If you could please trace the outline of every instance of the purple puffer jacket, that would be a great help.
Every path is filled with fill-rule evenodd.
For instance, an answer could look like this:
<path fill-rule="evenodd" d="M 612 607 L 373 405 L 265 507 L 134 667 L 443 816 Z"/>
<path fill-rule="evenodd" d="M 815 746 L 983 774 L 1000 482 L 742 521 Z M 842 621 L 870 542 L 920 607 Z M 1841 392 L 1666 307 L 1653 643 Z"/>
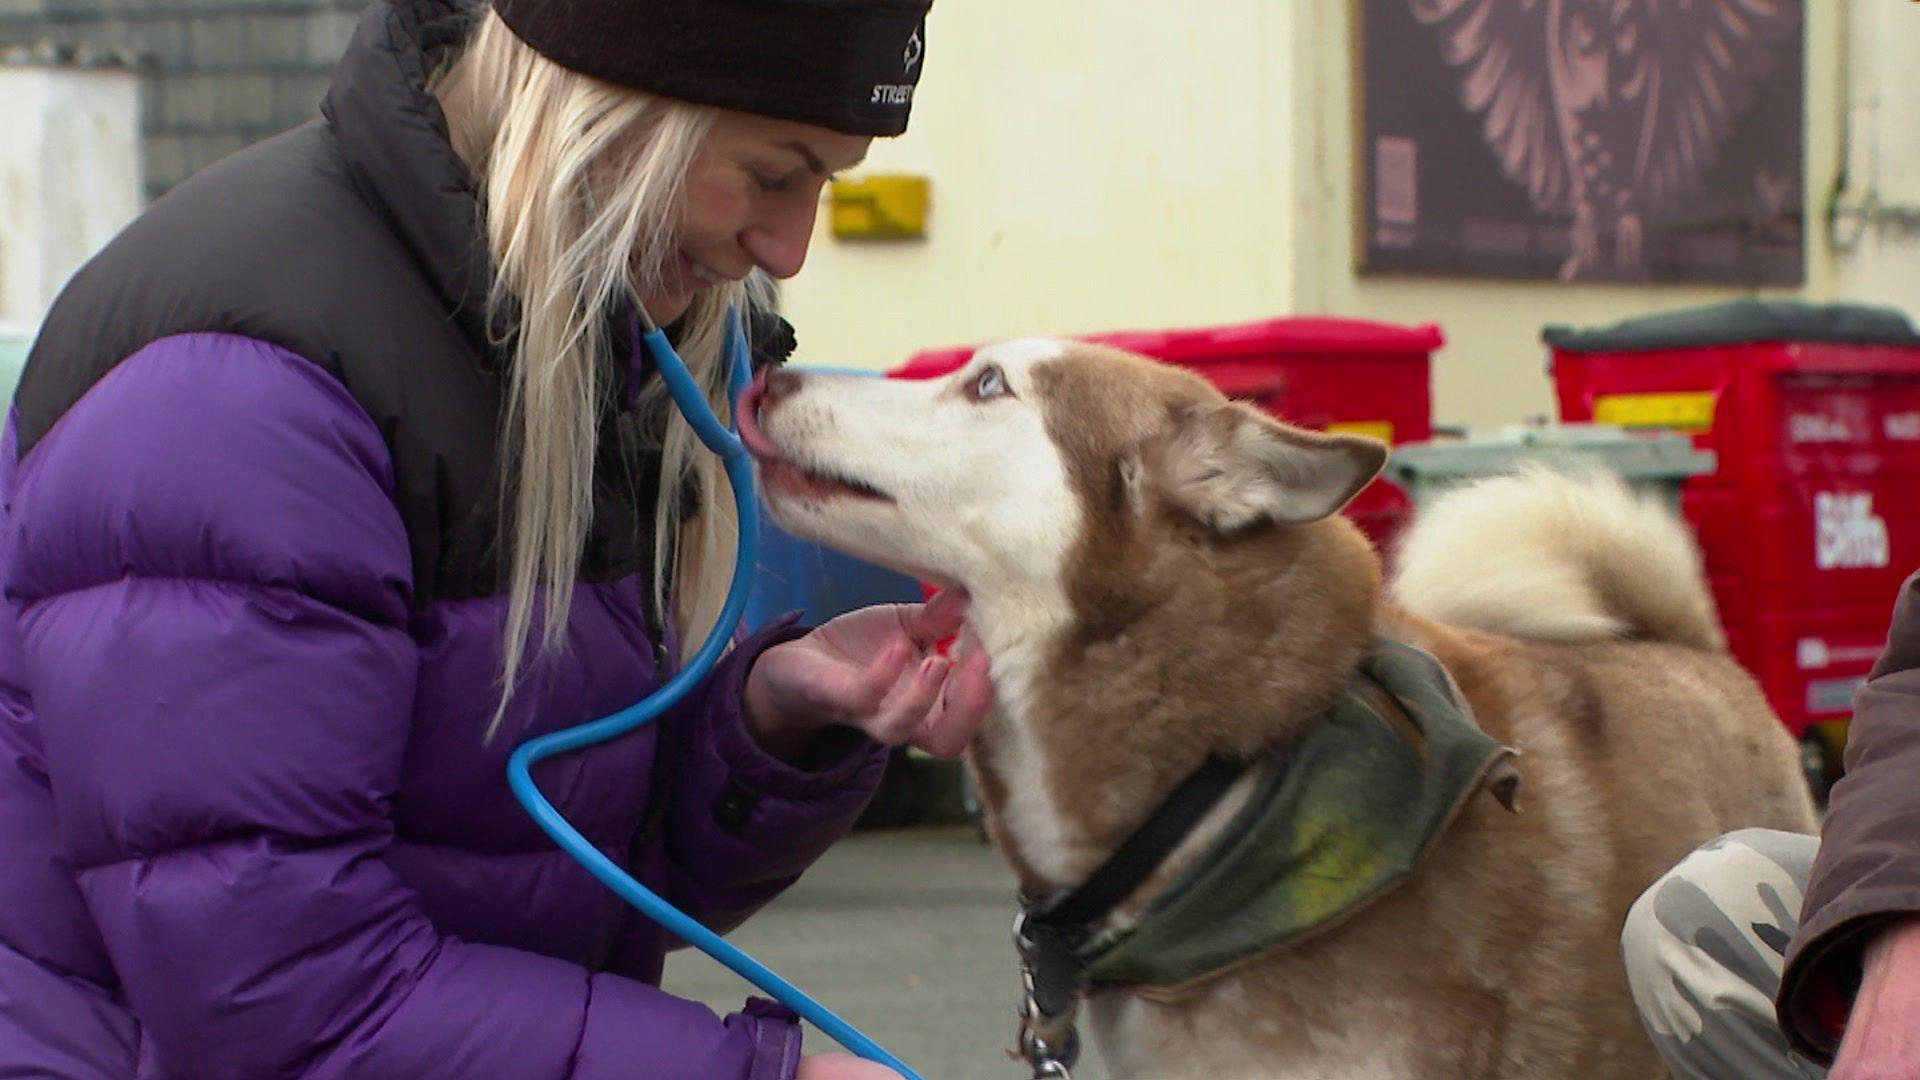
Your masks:
<path fill-rule="evenodd" d="M 562 655 L 527 680 L 491 746 L 482 741 L 496 698 L 502 622 L 489 488 L 501 386 L 474 298 L 487 292 L 470 179 L 452 153 L 423 78 L 465 21 L 448 0 L 379 0 L 362 20 L 319 121 L 245 151 L 167 194 L 75 278 L 42 328 L 0 452 L 0 908 L 0 1077 L 655 1078 L 785 1080 L 796 1068 L 800 1037 L 790 1014 L 762 1003 L 724 1019 L 657 989 L 667 940 L 550 844 L 509 795 L 505 762 L 520 741 L 624 708 L 661 682 L 648 632 L 644 505 L 596 470 L 596 515 Z M 741 724 L 745 672 L 766 647 L 801 632 L 777 625 L 742 641 L 699 693 L 653 726 L 535 769 L 540 788 L 596 845 L 707 925 L 726 930 L 775 895 L 852 824 L 884 770 L 885 748 L 842 730 L 802 769 L 764 755 Z"/>
<path fill-rule="evenodd" d="M 490 597 L 409 613 L 407 541 L 393 507 L 385 446 L 338 382 L 297 356 L 239 336 L 187 335 L 160 340 L 116 367 L 17 466 L 5 449 L 5 578 L 14 616 L 0 619 L 0 867 L 0 1075 L 244 1077 L 790 1077 L 798 1052 L 798 1031 L 774 1010 L 751 1008 L 726 1020 L 658 990 L 663 937 L 552 847 L 511 798 L 504 777 L 513 736 L 483 745 L 505 601 Z M 624 859 L 642 820 L 661 739 L 672 747 L 674 783 L 661 837 L 643 853 L 644 878 L 710 926 L 729 928 L 788 884 L 850 824 L 878 778 L 879 748 L 852 754 L 826 772 L 802 772 L 760 753 L 740 723 L 743 670 L 769 641 L 794 635 L 778 628 L 743 643 L 680 713 L 612 745 L 543 764 L 534 776 L 562 812 L 613 857 Z M 577 589 L 568 657 L 506 722 L 521 737 L 605 715 L 658 683 L 640 615 L 645 582 L 631 578 Z"/>
<path fill-rule="evenodd" d="M 504 737 L 484 746 L 505 601 L 491 597 L 409 612 L 408 541 L 394 510 L 386 447 L 339 382 L 298 356 L 247 338 L 206 334 L 161 339 L 117 366 L 15 468 L 11 425 L 4 455 L 4 577 L 12 605 L 0 631 L 0 1076 L 718 1077 L 790 1077 L 799 1033 L 779 1011 L 755 1007 L 727 1019 L 659 991 L 663 936 L 552 847 L 509 796 L 504 764 L 518 739 L 616 711 L 658 683 L 640 615 L 646 585 L 638 578 L 578 587 L 567 658 L 508 717 Z M 562 812 L 613 857 L 624 860 L 642 821 L 661 739 L 672 748 L 672 798 L 660 837 L 642 856 L 643 878 L 709 925 L 727 929 L 775 894 L 851 824 L 883 765 L 877 746 L 848 756 L 826 772 L 801 772 L 761 753 L 741 725 L 743 671 L 779 629 L 748 639 L 679 713 L 614 744 L 542 764 L 534 776 Z"/>

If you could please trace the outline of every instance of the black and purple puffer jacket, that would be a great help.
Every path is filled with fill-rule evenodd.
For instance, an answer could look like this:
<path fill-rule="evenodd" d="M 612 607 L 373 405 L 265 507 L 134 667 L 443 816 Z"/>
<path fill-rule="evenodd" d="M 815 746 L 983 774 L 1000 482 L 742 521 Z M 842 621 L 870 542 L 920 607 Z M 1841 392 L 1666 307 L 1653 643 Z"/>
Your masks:
<path fill-rule="evenodd" d="M 626 707 L 660 682 L 663 651 L 650 609 L 647 470 L 603 452 L 596 471 L 596 513 L 562 657 L 529 679 L 492 744 L 482 741 L 494 705 L 504 612 L 494 467 L 503 387 L 480 320 L 487 280 L 472 184 L 453 152 L 423 78 L 458 26 L 442 0 L 380 0 L 363 19 L 318 121 L 240 153 L 167 194 L 72 281 L 39 335 L 0 452 L 0 568 L 7 600 L 0 631 L 0 1076 L 120 1077 L 789 1078 L 800 1041 L 790 1015 L 759 1004 L 726 1019 L 657 989 L 668 940 L 553 847 L 510 797 L 504 765 L 517 742 Z M 804 769 L 764 755 L 741 725 L 744 672 L 766 646 L 800 632 L 779 625 L 743 639 L 700 694 L 666 718 L 615 743 L 542 764 L 536 781 L 590 839 L 699 919 L 724 930 L 768 901 L 850 826 L 884 769 L 884 748 L 850 737 Z"/>

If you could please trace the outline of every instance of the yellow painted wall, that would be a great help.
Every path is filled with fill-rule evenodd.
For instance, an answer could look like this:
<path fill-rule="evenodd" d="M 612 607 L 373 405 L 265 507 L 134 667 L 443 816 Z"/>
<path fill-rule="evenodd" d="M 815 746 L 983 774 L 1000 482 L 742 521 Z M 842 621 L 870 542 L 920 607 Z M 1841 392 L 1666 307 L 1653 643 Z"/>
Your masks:
<path fill-rule="evenodd" d="M 1846 10 L 1850 24 L 1843 38 L 1841 67 L 1851 89 L 1851 104 L 1839 134 L 1847 164 L 1846 183 L 1836 198 L 1835 293 L 1849 299 L 1891 304 L 1920 314 L 1920 140 L 1913 117 L 1920 113 L 1920 66 L 1913 63 L 1913 43 L 1920 40 L 1920 3 L 1885 4 L 1856 0 Z"/>
<path fill-rule="evenodd" d="M 1441 323 L 1450 339 L 1435 366 L 1436 415 L 1442 422 L 1500 423 L 1552 411 L 1538 332 L 1546 321 L 1585 324 L 1740 295 L 1742 290 L 1366 277 L 1354 272 L 1354 48 L 1347 0 L 1210 0 L 1170 18 L 1166 6 L 1075 0 L 946 0 L 929 16 L 928 61 L 908 135 L 875 144 L 868 170 L 918 172 L 933 178 L 933 211 L 926 241 L 845 242 L 828 235 L 824 213 L 807 269 L 782 289 L 782 305 L 799 328 L 801 363 L 889 368 L 917 349 L 1026 334 L 1210 324 L 1297 313 Z M 1835 274 L 1822 228 L 1839 154 L 1841 4 L 1807 3 L 1807 296 L 1831 298 Z"/>
<path fill-rule="evenodd" d="M 865 171 L 916 171 L 932 177 L 932 212 L 926 241 L 845 242 L 828 236 L 825 213 L 804 273 L 782 286 L 782 306 L 799 328 L 801 363 L 890 367 L 916 349 L 1039 332 L 1071 332 L 1238 320 L 1282 313 L 1289 308 L 1292 228 L 1287 192 L 1292 61 L 1288 0 L 1211 0 L 1197 8 L 1091 0 L 941 0 L 929 16 L 927 61 L 908 134 L 876 142 Z"/>

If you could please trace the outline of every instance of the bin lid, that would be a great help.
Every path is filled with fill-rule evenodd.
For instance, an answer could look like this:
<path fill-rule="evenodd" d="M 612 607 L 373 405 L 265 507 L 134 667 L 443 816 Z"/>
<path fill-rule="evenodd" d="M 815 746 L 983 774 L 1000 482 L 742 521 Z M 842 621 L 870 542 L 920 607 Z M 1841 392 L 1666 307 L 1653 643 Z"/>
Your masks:
<path fill-rule="evenodd" d="M 907 362 L 886 372 L 889 377 L 908 380 L 929 379 L 946 375 L 962 367 L 973 355 L 975 348 L 971 346 L 923 350 L 912 355 Z"/>
<path fill-rule="evenodd" d="M 1437 324 L 1405 325 L 1342 317 L 1301 317 L 1293 316 L 1222 326 L 1166 330 L 1118 331 L 1073 335 L 1080 340 L 1104 344 L 1173 362 L 1196 363 L 1254 355 L 1285 354 L 1328 354 L 1427 355 L 1443 346 L 1445 338 Z M 973 355 L 976 345 L 923 350 L 889 373 L 898 378 L 927 378 L 946 374 L 962 366 Z"/>
<path fill-rule="evenodd" d="M 1435 323 L 1409 326 L 1343 317 L 1287 317 L 1216 327 L 1154 331 L 1126 331 L 1084 335 L 1084 340 L 1106 344 L 1169 360 L 1204 360 L 1217 357 L 1275 354 L 1429 354 L 1445 343 L 1443 334 Z"/>
<path fill-rule="evenodd" d="M 1403 444 L 1394 448 L 1386 471 L 1406 481 L 1440 478 L 1463 478 L 1500 475 L 1534 463 L 1563 467 L 1600 466 L 1627 479 L 1680 479 L 1714 472 L 1718 461 L 1715 452 L 1696 449 L 1691 438 L 1683 434 L 1630 432 L 1611 424 L 1557 424 L 1544 426 L 1512 426 L 1471 431 L 1464 441 L 1432 441 Z"/>
<path fill-rule="evenodd" d="M 1543 339 L 1555 350 L 1574 353 L 1651 351 L 1681 348 L 1783 341 L 1804 341 L 1920 347 L 1920 337 L 1903 311 L 1893 307 L 1843 303 L 1821 304 L 1780 300 L 1741 299 L 1718 304 L 1676 310 L 1628 319 L 1608 326 L 1584 329 L 1552 324 L 1543 330 Z"/>

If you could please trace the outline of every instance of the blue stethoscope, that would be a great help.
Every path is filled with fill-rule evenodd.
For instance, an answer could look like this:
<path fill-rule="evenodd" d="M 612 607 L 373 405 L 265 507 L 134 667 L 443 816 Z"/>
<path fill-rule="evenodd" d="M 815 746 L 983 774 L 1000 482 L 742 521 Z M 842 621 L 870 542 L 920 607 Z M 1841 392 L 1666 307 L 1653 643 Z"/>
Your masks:
<path fill-rule="evenodd" d="M 695 657 L 660 688 L 630 707 L 599 719 L 529 740 L 514 751 L 507 766 L 512 793 L 552 840 L 611 890 L 675 936 L 696 947 L 793 1010 L 856 1055 L 890 1067 L 910 1080 L 921 1078 L 881 1046 L 789 982 L 664 900 L 598 850 L 552 806 L 531 779 L 530 768 L 541 760 L 618 738 L 653 720 L 679 702 L 715 665 L 743 614 L 757 554 L 760 525 L 750 457 L 737 435 L 718 420 L 684 363 L 660 328 L 650 328 L 640 336 L 674 401 L 703 444 L 722 458 L 738 510 L 740 537 L 732 581 L 720 617 Z M 737 311 L 730 312 L 724 348 L 728 358 L 730 399 L 737 402 L 753 377 L 749 353 Z"/>

